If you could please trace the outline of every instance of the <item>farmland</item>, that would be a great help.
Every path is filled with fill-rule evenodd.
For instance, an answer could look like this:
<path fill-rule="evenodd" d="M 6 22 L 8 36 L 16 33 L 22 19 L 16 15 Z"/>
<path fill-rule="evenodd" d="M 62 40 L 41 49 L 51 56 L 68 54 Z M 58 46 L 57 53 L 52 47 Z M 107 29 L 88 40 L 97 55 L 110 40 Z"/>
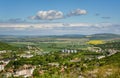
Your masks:
<path fill-rule="evenodd" d="M 95 40 L 97 39 L 91 40 L 91 39 L 87 37 L 89 36 L 80 38 L 76 37 L 64 37 L 66 38 L 60 37 L 30 37 L 10 38 L 5 39 L 7 38 L 2 39 L 1 37 L 0 48 L 1 46 L 0 56 L 1 64 L 0 62 L 1 67 L 4 66 L 4 68 L 1 68 L 0 78 L 5 77 L 10 76 L 8 77 L 11 78 L 16 78 L 16 76 L 19 78 L 21 78 L 27 76 L 29 78 L 33 77 L 38 78 L 71 78 L 71 77 L 75 78 L 82 77 L 86 78 L 91 77 L 100 78 L 100 77 L 104 78 L 109 77 L 118 77 L 120 76 L 119 62 L 117 61 L 120 61 L 118 57 L 120 56 L 119 50 L 120 46 L 119 44 L 120 42 L 119 37 L 118 39 L 114 38 L 110 39 L 101 39 Z M 31 72 L 29 77 L 24 71 L 28 72 L 27 71 Z M 19 73 L 22 72 L 22 75 Z M 111 73 L 109 74 L 106 73 Z"/>
<path fill-rule="evenodd" d="M 35 42 L 35 41 L 36 40 L 32 39 L 34 41 L 21 42 L 7 42 L 11 45 L 21 47 L 30 45 L 31 46 L 39 47 L 40 48 L 44 50 L 45 51 L 53 51 L 54 48 L 54 52 L 56 49 L 57 51 L 65 48 L 73 49 L 77 49 L 86 48 L 88 45 L 85 43 L 88 42 L 88 39 L 82 38 L 84 39 L 78 39 L 64 38 L 53 38 L 55 39 L 51 38 L 47 39 L 49 38 L 44 39 L 46 38 L 42 39 L 42 38 L 38 41 L 40 42 Z"/>

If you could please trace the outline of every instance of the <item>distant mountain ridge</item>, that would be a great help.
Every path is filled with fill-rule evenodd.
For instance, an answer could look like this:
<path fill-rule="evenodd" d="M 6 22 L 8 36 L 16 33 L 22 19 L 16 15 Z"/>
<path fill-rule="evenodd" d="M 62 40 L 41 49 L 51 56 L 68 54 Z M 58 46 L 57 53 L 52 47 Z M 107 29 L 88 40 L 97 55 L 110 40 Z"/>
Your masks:
<path fill-rule="evenodd" d="M 7 39 L 12 38 L 10 39 L 15 38 L 83 38 L 96 39 L 109 39 L 116 38 L 120 38 L 120 34 L 104 33 L 100 33 L 96 34 L 88 35 L 76 34 L 72 34 L 58 35 L 48 35 L 44 36 L 34 35 L 23 35 L 25 36 L 21 35 L 0 35 L 0 39 L 5 39 L 9 38 Z"/>
<path fill-rule="evenodd" d="M 118 34 L 106 33 L 102 33 L 100 34 L 96 34 L 90 35 L 89 39 L 111 39 L 116 38 L 120 38 L 120 35 Z"/>

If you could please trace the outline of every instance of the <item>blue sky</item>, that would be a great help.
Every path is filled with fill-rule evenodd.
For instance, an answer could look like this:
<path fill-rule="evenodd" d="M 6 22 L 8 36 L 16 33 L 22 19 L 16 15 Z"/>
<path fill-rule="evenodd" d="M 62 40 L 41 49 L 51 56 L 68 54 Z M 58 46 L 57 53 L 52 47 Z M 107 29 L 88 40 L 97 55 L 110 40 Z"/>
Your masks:
<path fill-rule="evenodd" d="M 0 0 L 0 34 L 13 35 L 52 35 L 71 34 L 86 34 L 105 33 L 113 33 L 120 34 L 120 9 L 120 1 L 118 0 Z"/>

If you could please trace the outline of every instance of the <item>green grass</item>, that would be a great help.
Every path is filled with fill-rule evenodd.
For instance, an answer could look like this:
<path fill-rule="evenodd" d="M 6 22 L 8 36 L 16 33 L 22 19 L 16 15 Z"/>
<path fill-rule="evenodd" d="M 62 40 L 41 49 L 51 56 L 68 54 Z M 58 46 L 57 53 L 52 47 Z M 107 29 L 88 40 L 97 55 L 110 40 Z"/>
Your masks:
<path fill-rule="evenodd" d="M 77 39 L 63 38 L 43 38 L 36 40 L 39 42 L 35 42 L 33 38 L 33 41 L 25 42 L 9 42 L 10 45 L 20 47 L 26 47 L 28 45 L 34 46 L 42 49 L 42 50 L 51 52 L 52 51 L 60 51 L 60 50 L 65 48 L 70 49 L 80 49 L 87 48 L 89 45 L 85 43 L 89 40 L 85 39 Z"/>

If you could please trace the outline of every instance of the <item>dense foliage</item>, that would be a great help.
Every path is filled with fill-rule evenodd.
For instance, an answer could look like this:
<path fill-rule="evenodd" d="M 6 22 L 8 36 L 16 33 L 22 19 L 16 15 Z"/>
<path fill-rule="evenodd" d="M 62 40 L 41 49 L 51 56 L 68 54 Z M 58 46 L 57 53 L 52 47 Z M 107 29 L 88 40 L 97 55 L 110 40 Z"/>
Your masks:
<path fill-rule="evenodd" d="M 96 45 L 94 46 L 101 47 L 103 49 L 113 49 L 120 50 L 120 42 L 119 41 L 117 42 L 111 42 L 103 44 Z"/>

